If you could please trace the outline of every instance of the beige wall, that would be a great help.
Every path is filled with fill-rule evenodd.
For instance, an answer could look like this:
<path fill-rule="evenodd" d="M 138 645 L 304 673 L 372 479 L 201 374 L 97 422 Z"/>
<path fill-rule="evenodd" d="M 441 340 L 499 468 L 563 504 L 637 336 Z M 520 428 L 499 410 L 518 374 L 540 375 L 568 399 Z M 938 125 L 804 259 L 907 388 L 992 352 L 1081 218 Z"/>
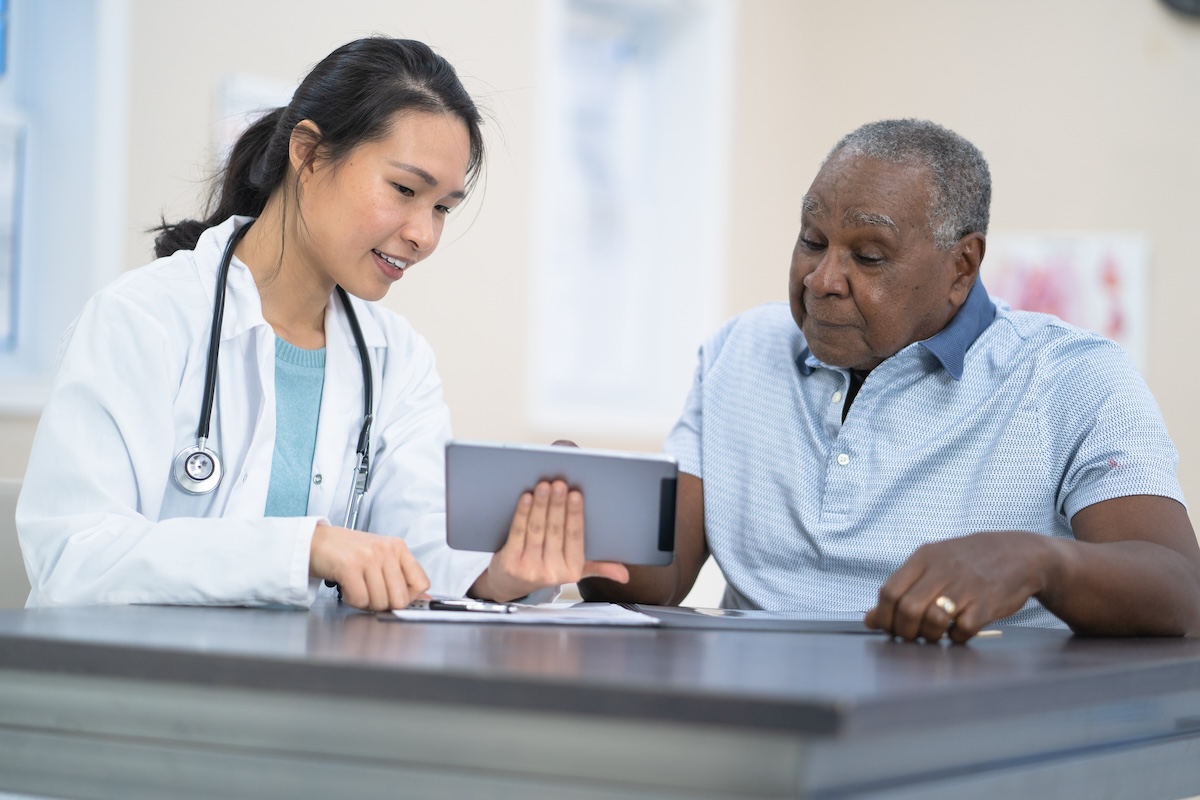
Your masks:
<path fill-rule="evenodd" d="M 975 140 L 990 160 L 995 182 L 992 230 L 1003 231 L 1100 230 L 1145 231 L 1153 248 L 1150 288 L 1150 353 L 1147 375 L 1181 453 L 1180 477 L 1189 498 L 1200 498 L 1200 426 L 1191 410 L 1200 394 L 1190 347 L 1200 336 L 1200 322 L 1190 306 L 1200 292 L 1200 276 L 1192 242 L 1200 164 L 1194 139 L 1200 127 L 1200 25 L 1170 13 L 1157 0 L 1008 0 L 1004 3 L 916 0 L 901 4 L 874 0 L 744 0 L 739 19 L 728 275 L 727 315 L 785 295 L 785 273 L 798 218 L 798 203 L 824 153 L 839 136 L 866 120 L 897 116 L 929 117 Z M 181 0 L 133 0 L 127 261 L 130 267 L 147 261 L 151 238 L 139 232 L 165 214 L 169 219 L 195 210 L 211 160 L 212 103 L 219 78 L 244 72 L 293 82 L 334 45 L 376 31 L 426 40 L 450 59 L 493 118 L 484 199 L 456 216 L 438 254 L 412 272 L 387 300 L 428 336 L 437 352 L 458 435 L 475 439 L 542 440 L 523 421 L 529 232 L 552 197 L 531 197 L 532 124 L 539 83 L 536 65 L 537 0 L 452 0 L 437 3 L 390 0 L 343 0 L 335 6 L 313 0 L 212 0 L 203 6 Z M 0 417 L 0 476 L 21 475 L 33 427 L 32 419 Z M 658 449 L 658 438 L 585 442 L 601 446 Z"/>

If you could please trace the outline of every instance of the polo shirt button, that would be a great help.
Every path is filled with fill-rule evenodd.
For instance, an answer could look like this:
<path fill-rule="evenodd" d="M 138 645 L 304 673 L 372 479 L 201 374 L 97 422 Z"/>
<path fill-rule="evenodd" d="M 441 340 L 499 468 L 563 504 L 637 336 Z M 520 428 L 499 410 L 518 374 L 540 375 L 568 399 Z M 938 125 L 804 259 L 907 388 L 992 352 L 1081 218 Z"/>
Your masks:
<path fill-rule="evenodd" d="M 323 477 L 319 472 L 313 476 L 313 483 L 318 485 L 322 483 Z"/>
<path fill-rule="evenodd" d="M 841 401 L 842 397 L 842 394 L 839 390 L 832 395 L 831 402 L 835 404 Z"/>
<path fill-rule="evenodd" d="M 850 457 L 846 453 L 842 453 L 837 456 L 837 461 L 839 465 L 844 466 L 848 465 L 850 461 Z"/>

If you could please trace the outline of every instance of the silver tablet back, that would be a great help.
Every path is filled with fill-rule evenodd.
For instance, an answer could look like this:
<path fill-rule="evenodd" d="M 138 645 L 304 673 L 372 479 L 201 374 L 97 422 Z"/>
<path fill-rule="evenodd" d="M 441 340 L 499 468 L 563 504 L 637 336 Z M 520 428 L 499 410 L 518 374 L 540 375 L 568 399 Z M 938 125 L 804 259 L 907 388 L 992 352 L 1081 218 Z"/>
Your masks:
<path fill-rule="evenodd" d="M 583 492 L 585 513 L 585 558 L 639 565 L 668 565 L 673 559 L 677 464 L 671 456 L 554 446 L 453 441 L 446 445 L 447 535 L 451 548 L 495 553 L 505 542 L 520 494 L 533 488 L 539 480 L 560 478 Z"/>

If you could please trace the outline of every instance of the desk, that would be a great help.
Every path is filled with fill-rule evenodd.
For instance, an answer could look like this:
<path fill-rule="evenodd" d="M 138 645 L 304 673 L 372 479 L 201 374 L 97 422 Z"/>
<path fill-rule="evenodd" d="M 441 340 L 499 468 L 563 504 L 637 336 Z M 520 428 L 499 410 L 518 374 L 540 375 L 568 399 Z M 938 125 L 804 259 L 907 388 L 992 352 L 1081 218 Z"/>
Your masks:
<path fill-rule="evenodd" d="M 0 611 L 0 790 L 68 797 L 313 797 L 528 798 L 907 797 L 1177 797 L 1200 792 L 1200 640 L 1082 640 L 1057 631 L 1006 629 L 1003 636 L 962 646 L 905 644 L 870 635 L 615 628 L 556 628 L 398 623 L 324 604 L 308 612 L 235 609 L 132 607 Z"/>

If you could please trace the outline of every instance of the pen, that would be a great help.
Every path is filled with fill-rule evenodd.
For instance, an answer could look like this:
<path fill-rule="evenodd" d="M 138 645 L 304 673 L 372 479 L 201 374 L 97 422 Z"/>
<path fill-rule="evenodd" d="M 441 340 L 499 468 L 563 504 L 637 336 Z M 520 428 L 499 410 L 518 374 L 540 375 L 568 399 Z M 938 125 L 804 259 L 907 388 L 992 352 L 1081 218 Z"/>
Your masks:
<path fill-rule="evenodd" d="M 408 608 L 413 610 L 452 611 L 459 611 L 506 614 L 516 612 L 519 608 L 514 604 L 479 600 L 470 598 L 454 599 L 430 599 L 420 598 L 409 604 Z"/>

